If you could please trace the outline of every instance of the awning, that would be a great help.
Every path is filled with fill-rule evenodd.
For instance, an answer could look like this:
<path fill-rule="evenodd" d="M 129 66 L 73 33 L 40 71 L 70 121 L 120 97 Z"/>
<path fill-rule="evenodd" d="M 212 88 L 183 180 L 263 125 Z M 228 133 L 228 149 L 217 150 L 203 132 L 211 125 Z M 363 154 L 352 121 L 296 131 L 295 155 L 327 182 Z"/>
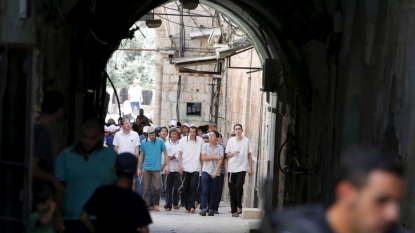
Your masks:
<path fill-rule="evenodd" d="M 176 58 L 171 61 L 171 63 L 175 64 L 176 67 L 183 67 L 201 65 L 212 64 L 223 63 L 224 61 L 224 59 L 220 59 L 216 56 L 207 56 L 205 57 L 192 57 Z"/>

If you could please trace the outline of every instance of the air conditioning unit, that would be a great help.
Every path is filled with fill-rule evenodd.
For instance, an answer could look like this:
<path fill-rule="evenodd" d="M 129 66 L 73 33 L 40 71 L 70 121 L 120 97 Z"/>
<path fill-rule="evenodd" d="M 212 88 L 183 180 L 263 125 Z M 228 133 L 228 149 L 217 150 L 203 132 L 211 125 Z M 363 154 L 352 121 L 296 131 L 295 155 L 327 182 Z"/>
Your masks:
<path fill-rule="evenodd" d="M 209 37 L 208 41 L 210 45 L 218 44 L 219 41 L 221 37 L 222 33 L 220 28 L 213 28 L 213 29 Z"/>

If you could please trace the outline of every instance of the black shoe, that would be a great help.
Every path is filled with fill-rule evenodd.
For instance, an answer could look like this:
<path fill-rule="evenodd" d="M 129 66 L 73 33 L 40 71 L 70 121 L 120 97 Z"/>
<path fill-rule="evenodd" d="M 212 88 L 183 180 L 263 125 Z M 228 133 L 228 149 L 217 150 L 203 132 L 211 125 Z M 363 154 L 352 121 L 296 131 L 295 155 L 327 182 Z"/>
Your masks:
<path fill-rule="evenodd" d="M 215 212 L 211 211 L 208 213 L 208 216 L 214 216 Z"/>
<path fill-rule="evenodd" d="M 202 210 L 199 214 L 202 216 L 206 216 L 207 211 L 206 210 Z"/>
<path fill-rule="evenodd" d="M 215 211 L 215 214 L 221 214 L 217 211 Z"/>

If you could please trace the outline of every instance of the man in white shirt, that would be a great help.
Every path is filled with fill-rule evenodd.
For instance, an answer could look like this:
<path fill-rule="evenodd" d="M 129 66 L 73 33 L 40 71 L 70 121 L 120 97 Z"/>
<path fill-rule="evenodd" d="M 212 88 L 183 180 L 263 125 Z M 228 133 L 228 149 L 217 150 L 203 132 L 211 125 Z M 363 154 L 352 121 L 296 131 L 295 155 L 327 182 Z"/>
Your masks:
<path fill-rule="evenodd" d="M 130 119 L 124 118 L 122 121 L 122 130 L 119 132 L 115 134 L 113 143 L 114 147 L 114 150 L 119 154 L 127 152 L 130 153 L 134 154 L 137 158 L 138 160 L 139 156 L 139 152 L 140 140 L 138 134 L 134 131 L 131 130 L 131 124 L 129 120 Z"/>
<path fill-rule="evenodd" d="M 228 185 L 230 194 L 231 208 L 231 212 L 233 217 L 238 217 L 242 212 L 242 205 L 243 187 L 245 180 L 245 176 L 248 171 L 249 176 L 252 176 L 252 156 L 253 148 L 251 143 L 249 139 L 242 136 L 243 129 L 241 124 L 235 124 L 234 126 L 235 136 L 228 141 L 226 148 L 227 157 L 228 161 Z"/>
<path fill-rule="evenodd" d="M 166 202 L 165 211 L 171 211 L 173 203 L 174 209 L 179 209 L 178 200 L 179 202 L 179 191 L 181 184 L 181 176 L 179 172 L 178 160 L 179 150 L 179 131 L 175 128 L 171 128 L 169 134 L 169 140 L 165 142 L 167 150 L 168 155 L 170 160 L 170 172 L 167 177 L 167 181 Z"/>
<path fill-rule="evenodd" d="M 133 85 L 129 87 L 128 92 L 128 101 L 130 102 L 132 111 L 134 112 L 134 106 L 138 107 L 137 108 L 137 110 L 140 110 L 141 106 L 141 102 L 143 101 L 142 90 L 141 86 L 139 84 L 139 80 L 134 78 Z"/>
<path fill-rule="evenodd" d="M 189 135 L 180 139 L 179 148 L 179 170 L 180 174 L 183 174 L 183 183 L 185 202 L 186 213 L 195 213 L 195 203 L 197 199 L 198 190 L 199 182 L 199 175 L 201 167 L 201 155 L 203 143 L 203 139 L 197 136 L 196 135 L 197 129 L 195 126 L 191 126 L 189 130 Z"/>

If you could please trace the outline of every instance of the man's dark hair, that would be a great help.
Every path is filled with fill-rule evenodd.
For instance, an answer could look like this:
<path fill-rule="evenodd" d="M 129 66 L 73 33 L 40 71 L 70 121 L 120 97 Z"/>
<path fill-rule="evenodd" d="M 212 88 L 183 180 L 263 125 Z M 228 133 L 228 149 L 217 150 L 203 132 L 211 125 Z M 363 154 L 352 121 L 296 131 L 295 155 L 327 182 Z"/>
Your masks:
<path fill-rule="evenodd" d="M 103 124 L 96 118 L 91 118 L 83 122 L 81 126 L 81 130 L 93 130 L 98 129 L 100 132 L 104 132 L 104 124 Z"/>
<path fill-rule="evenodd" d="M 135 123 L 132 125 L 132 127 L 133 131 L 137 132 L 139 135 L 139 125 Z"/>
<path fill-rule="evenodd" d="M 357 187 L 361 187 L 365 182 L 370 173 L 376 170 L 380 170 L 389 172 L 403 178 L 404 173 L 402 164 L 396 157 L 385 152 L 377 149 L 371 148 L 354 148 L 344 153 L 341 159 L 339 168 L 335 177 L 335 185 L 342 181 L 348 181 Z"/>
<path fill-rule="evenodd" d="M 240 127 L 243 131 L 243 128 L 241 124 L 235 124 L 233 128 L 234 128 L 234 131 L 236 126 L 240 126 Z"/>
<path fill-rule="evenodd" d="M 43 99 L 43 101 L 41 105 L 41 112 L 44 113 L 48 114 L 52 114 L 58 111 L 59 109 L 64 107 L 64 98 L 62 93 L 58 91 L 54 90 L 52 91 L 50 91 L 44 94 Z"/>

